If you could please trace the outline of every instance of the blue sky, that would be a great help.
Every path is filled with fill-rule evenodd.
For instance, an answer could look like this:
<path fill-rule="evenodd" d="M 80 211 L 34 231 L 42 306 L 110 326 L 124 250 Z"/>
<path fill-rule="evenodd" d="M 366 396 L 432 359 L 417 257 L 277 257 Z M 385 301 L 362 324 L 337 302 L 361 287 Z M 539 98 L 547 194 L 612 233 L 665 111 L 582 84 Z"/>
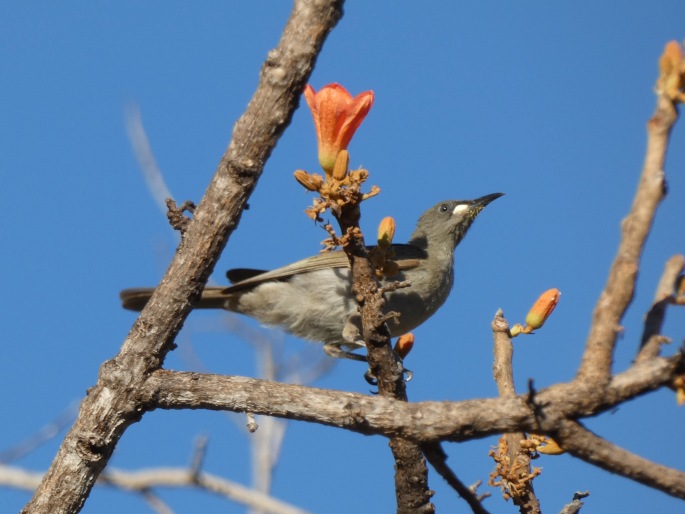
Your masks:
<path fill-rule="evenodd" d="M 491 319 L 500 306 L 511 323 L 520 322 L 538 293 L 555 286 L 564 294 L 551 320 L 537 335 L 516 340 L 515 375 L 521 389 L 531 377 L 539 387 L 572 378 L 579 361 L 593 308 L 616 250 L 620 222 L 630 205 L 644 157 L 645 124 L 653 110 L 658 58 L 667 40 L 685 38 L 685 4 L 679 0 L 650 3 L 545 2 L 413 3 L 347 2 L 345 16 L 327 41 L 311 80 L 315 88 L 336 80 L 354 93 L 374 89 L 375 106 L 350 146 L 352 166 L 364 166 L 383 193 L 364 205 L 363 224 L 372 234 L 380 218 L 391 214 L 398 222 L 397 242 L 407 239 L 420 213 L 440 200 L 472 198 L 496 191 L 507 193 L 484 211 L 457 252 L 453 295 L 439 312 L 416 332 L 417 342 L 407 364 L 416 374 L 407 391 L 413 401 L 493 397 Z M 125 107 L 138 104 L 156 158 L 177 201 L 200 199 L 229 140 L 233 126 L 255 89 L 262 60 L 277 42 L 290 10 L 289 2 L 79 2 L 67 4 L 14 2 L 0 4 L 0 121 L 0 198 L 4 208 L 1 312 L 3 343 L 0 379 L 5 420 L 0 429 L 3 450 L 49 423 L 96 382 L 99 364 L 115 355 L 135 316 L 119 307 L 120 288 L 157 284 L 175 247 L 175 236 L 147 190 L 124 127 Z M 274 496 L 315 512 L 391 512 L 394 507 L 391 456 L 385 440 L 302 423 L 290 423 L 273 484 Z M 231 267 L 276 267 L 317 252 L 325 234 L 302 213 L 312 200 L 291 177 L 296 168 L 317 171 L 316 145 L 310 113 L 301 107 L 277 147 L 212 280 L 225 284 L 223 271 Z M 127 431 L 110 464 L 122 469 L 187 464 L 195 436 L 210 436 L 206 470 L 249 485 L 248 437 L 237 427 L 244 419 L 219 413 L 157 411 Z M 535 487 L 545 512 L 558 512 L 577 490 L 591 490 L 584 512 L 682 512 L 682 502 L 564 456 L 539 460 L 544 470 Z M 630 365 L 641 333 L 641 324 L 667 257 L 683 251 L 683 205 L 685 201 L 685 130 L 676 126 L 667 162 L 669 196 L 660 208 L 644 256 L 636 297 L 627 315 L 615 362 L 618 371 Z M 586 423 L 596 432 L 645 457 L 683 468 L 682 415 L 671 392 L 662 390 Z M 256 376 L 255 352 L 228 326 L 233 318 L 219 313 L 192 313 L 165 367 Z M 465 483 L 486 480 L 494 464 L 486 455 L 494 439 L 446 446 L 452 466 Z M 176 491 L 161 494 L 179 512 L 243 512 L 209 495 Z M 139 498 L 96 488 L 82 512 L 150 511 Z M 359 364 L 341 362 L 315 386 L 367 393 Z M 434 473 L 430 475 L 439 512 L 467 509 Z M 59 438 L 15 463 L 33 470 L 45 470 L 57 449 Z M 685 334 L 684 313 L 670 310 L 663 331 L 675 341 L 665 352 L 673 353 Z M 0 503 L 14 513 L 28 500 L 28 494 L 1 488 Z M 494 491 L 486 506 L 493 513 L 514 511 Z M 307 350 L 307 344 L 286 336 L 287 355 Z M 266 332 L 279 345 L 284 336 Z"/>

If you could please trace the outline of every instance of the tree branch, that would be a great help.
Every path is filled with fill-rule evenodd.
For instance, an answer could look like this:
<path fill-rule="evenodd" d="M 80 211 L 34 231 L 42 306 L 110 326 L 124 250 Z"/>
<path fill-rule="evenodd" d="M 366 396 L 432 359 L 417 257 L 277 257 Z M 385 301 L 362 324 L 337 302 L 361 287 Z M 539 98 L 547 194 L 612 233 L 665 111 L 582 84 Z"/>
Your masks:
<path fill-rule="evenodd" d="M 613 355 L 617 335 L 621 330 L 620 322 L 633 297 L 640 259 L 647 236 L 650 232 L 656 209 L 665 195 L 665 184 L 664 163 L 670 132 L 677 118 L 677 113 L 672 101 L 663 94 L 657 98 L 657 110 L 647 124 L 648 138 L 645 161 L 641 177 L 631 209 L 627 217 L 621 222 L 622 234 L 617 254 L 611 267 L 608 280 L 594 309 L 593 319 L 582 360 L 577 376 L 577 381 L 595 384 L 600 387 L 606 385 L 610 380 Z"/>
<path fill-rule="evenodd" d="M 662 344 L 668 341 L 661 334 L 662 325 L 665 317 L 666 308 L 674 297 L 673 293 L 676 281 L 685 268 L 685 256 L 679 254 L 673 256 L 667 261 L 656 291 L 653 304 L 646 316 L 645 320 L 645 324 L 637 360 L 652 358 L 658 356 Z"/>
<path fill-rule="evenodd" d="M 102 473 L 97 482 L 101 486 L 108 486 L 134 493 L 145 494 L 153 489 L 166 488 L 192 488 L 207 491 L 244 505 L 251 509 L 260 509 L 266 512 L 276 514 L 306 514 L 307 511 L 278 500 L 262 493 L 213 474 L 201 471 L 195 474 L 193 469 L 162 467 L 130 471 L 110 469 Z M 38 472 L 30 472 L 17 467 L 0 465 L 0 484 L 31 491 L 35 490 L 39 485 L 43 475 Z M 146 496 L 146 501 L 151 500 Z"/>
<path fill-rule="evenodd" d="M 564 450 L 577 457 L 598 467 L 649 486 L 681 499 L 685 499 L 685 472 L 663 466 L 629 452 L 589 431 L 576 421 L 564 420 L 554 434 L 555 439 Z"/>
<path fill-rule="evenodd" d="M 682 371 L 682 355 L 667 358 L 659 358 L 637 365 L 613 378 L 607 389 L 593 396 L 593 404 L 588 403 L 584 397 L 588 395 L 587 387 L 576 383 L 558 384 L 537 392 L 532 406 L 528 394 L 515 397 L 472 400 L 457 402 L 426 402 L 408 403 L 382 397 L 271 382 L 252 378 L 160 370 L 153 373 L 147 382 L 142 401 L 150 408 L 223 410 L 261 414 L 337 427 L 368 435 L 396 436 L 423 444 L 440 440 L 458 442 L 506 432 L 523 431 L 543 431 L 538 418 L 552 425 L 556 419 L 592 416 L 611 409 L 620 403 L 668 384 Z"/>
<path fill-rule="evenodd" d="M 491 494 L 487 493 L 479 497 L 474 487 L 468 487 L 462 483 L 451 468 L 447 464 L 447 456 L 439 443 L 433 443 L 422 446 L 423 452 L 427 459 L 433 467 L 443 478 L 468 504 L 474 514 L 489 514 L 482 504 L 482 500 Z"/>
<path fill-rule="evenodd" d="M 519 486 L 515 489 L 507 488 L 507 493 L 518 507 L 521 514 L 537 514 L 541 512 L 539 502 L 535 494 L 532 481 L 535 473 L 531 474 L 530 453 L 521 448 L 521 441 L 527 438 L 522 431 L 505 433 L 502 438 L 506 441 L 506 445 L 499 445 L 502 449 L 506 447 L 506 469 L 500 469 L 507 484 L 514 484 Z M 508 324 L 500 308 L 497 312 L 492 324 L 494 344 L 494 356 L 493 373 L 501 398 L 514 398 L 516 395 L 513 370 L 513 347 Z"/>
<path fill-rule="evenodd" d="M 131 398 L 153 371 L 160 368 L 194 302 L 198 298 L 230 235 L 237 225 L 242 211 L 261 174 L 265 162 L 291 118 L 326 36 L 342 15 L 342 0 L 297 0 L 277 47 L 270 51 L 262 68 L 259 85 L 244 114 L 235 125 L 232 140 L 207 190 L 159 287 L 133 326 L 118 355 L 101 366 L 98 381 L 81 404 L 79 415 L 37 491 L 22 512 L 73 513 L 80 510 L 98 476 L 108 461 L 116 444 L 128 426 L 141 418 L 142 408 Z"/>

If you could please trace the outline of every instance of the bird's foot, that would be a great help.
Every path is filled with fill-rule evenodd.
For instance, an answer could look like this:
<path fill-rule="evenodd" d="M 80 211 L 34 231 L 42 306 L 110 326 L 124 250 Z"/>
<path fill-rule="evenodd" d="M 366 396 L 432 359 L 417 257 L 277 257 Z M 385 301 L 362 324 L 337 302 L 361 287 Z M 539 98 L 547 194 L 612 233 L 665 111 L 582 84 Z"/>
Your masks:
<path fill-rule="evenodd" d="M 369 367 L 365 373 L 364 372 L 364 377 L 367 382 L 368 383 L 373 386 L 377 386 L 378 382 L 377 379 Z M 413 372 L 410 370 L 402 366 L 403 379 L 405 383 L 411 381 L 413 377 Z"/>

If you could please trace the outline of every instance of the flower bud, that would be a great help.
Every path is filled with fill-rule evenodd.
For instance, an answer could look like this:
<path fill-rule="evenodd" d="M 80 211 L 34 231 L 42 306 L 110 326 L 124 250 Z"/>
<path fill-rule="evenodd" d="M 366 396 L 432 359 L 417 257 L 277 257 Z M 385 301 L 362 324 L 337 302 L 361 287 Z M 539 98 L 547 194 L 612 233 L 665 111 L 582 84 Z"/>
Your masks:
<path fill-rule="evenodd" d="M 323 184 L 323 179 L 320 175 L 316 174 L 310 174 L 303 170 L 296 170 L 294 173 L 295 179 L 305 188 L 310 191 L 316 192 L 320 189 Z"/>
<path fill-rule="evenodd" d="M 411 350 L 414 344 L 414 336 L 411 332 L 403 335 L 398 338 L 394 348 L 395 353 L 402 359 L 404 360 Z"/>
<path fill-rule="evenodd" d="M 543 325 L 558 303 L 560 293 L 558 289 L 554 288 L 542 294 L 535 303 L 529 312 L 525 320 L 527 325 L 533 329 L 538 329 L 543 326 Z"/>
<path fill-rule="evenodd" d="M 670 41 L 665 47 L 659 62 L 660 75 L 657 84 L 656 89 L 659 94 L 664 94 L 673 101 L 677 103 L 685 101 L 685 93 L 683 93 L 683 87 L 685 87 L 685 61 L 681 45 L 676 41 Z"/>
<path fill-rule="evenodd" d="M 676 401 L 678 406 L 682 406 L 685 402 L 685 375 L 681 375 L 674 380 L 673 385 L 676 390 Z"/>
<path fill-rule="evenodd" d="M 348 172 L 349 166 L 349 152 L 343 149 L 338 153 L 333 170 L 332 174 L 332 178 L 336 180 L 341 181 L 344 179 Z"/>
<path fill-rule="evenodd" d="M 378 232 L 378 245 L 382 248 L 387 248 L 391 246 L 395 231 L 396 226 L 395 221 L 392 217 L 385 217 L 379 225 Z"/>
<path fill-rule="evenodd" d="M 548 455 L 560 455 L 565 453 L 565 450 L 559 446 L 557 442 L 553 439 L 549 437 L 530 434 L 532 438 L 533 437 L 537 439 L 543 445 L 538 445 L 536 449 L 537 452 Z"/>

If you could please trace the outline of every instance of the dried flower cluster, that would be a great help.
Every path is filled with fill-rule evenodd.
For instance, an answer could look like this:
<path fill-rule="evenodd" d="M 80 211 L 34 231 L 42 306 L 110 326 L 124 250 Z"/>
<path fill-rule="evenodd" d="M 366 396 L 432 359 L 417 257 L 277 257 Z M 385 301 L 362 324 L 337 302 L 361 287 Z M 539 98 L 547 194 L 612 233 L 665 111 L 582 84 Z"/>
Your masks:
<path fill-rule="evenodd" d="M 509 447 L 506 437 L 502 436 L 499 440 L 497 447 L 492 449 L 488 454 L 495 460 L 496 466 L 489 478 L 488 485 L 501 488 L 505 500 L 513 499 L 514 502 L 518 504 L 526 490 L 528 483 L 541 474 L 541 468 L 532 467 L 532 471 L 528 464 L 530 458 L 536 457 L 536 451 L 532 449 L 522 441 L 520 448 L 513 460 L 509 454 Z M 524 458 L 519 459 L 519 455 Z"/>

